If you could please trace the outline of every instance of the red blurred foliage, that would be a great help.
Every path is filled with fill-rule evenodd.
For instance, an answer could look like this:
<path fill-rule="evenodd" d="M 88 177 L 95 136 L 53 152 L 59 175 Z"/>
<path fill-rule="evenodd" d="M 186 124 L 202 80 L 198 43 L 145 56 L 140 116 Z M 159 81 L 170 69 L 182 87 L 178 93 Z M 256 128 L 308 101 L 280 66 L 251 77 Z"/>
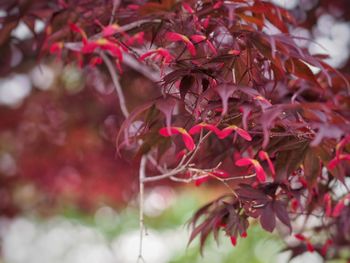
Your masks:
<path fill-rule="evenodd" d="M 70 94 L 63 89 L 44 92 L 36 92 L 27 99 L 24 105 L 17 109 L 0 108 L 1 121 L 0 126 L 1 136 L 7 139 L 2 142 L 2 151 L 8 150 L 16 159 L 18 173 L 7 179 L 6 175 L 2 175 L 3 180 L 12 182 L 11 188 L 6 184 L 1 184 L 2 191 L 9 191 L 7 195 L 12 195 L 18 185 L 29 183 L 34 183 L 39 196 L 43 194 L 43 200 L 38 200 L 37 208 L 54 209 L 62 199 L 67 201 L 67 204 L 77 204 L 80 208 L 90 210 L 104 202 L 114 206 L 123 203 L 131 198 L 134 192 L 136 170 L 132 164 L 117 156 L 114 142 L 118 127 L 122 121 L 115 105 L 117 100 L 114 93 L 104 95 L 98 92 L 92 87 L 86 87 L 83 91 L 74 95 Z M 21 207 L 21 203 L 7 203 L 2 199 L 2 214 L 7 214 Z"/>

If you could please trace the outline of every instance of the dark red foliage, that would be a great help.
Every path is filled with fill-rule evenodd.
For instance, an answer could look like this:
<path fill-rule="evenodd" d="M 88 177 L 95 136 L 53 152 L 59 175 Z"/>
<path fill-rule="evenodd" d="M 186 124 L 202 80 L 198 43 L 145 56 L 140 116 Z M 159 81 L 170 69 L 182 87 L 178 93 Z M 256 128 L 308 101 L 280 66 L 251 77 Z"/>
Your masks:
<path fill-rule="evenodd" d="M 185 1 L 181 3 L 175 0 L 153 1 L 121 1 L 115 15 L 117 24 L 108 25 L 111 12 L 106 12 L 112 6 L 108 1 L 80 1 L 39 2 L 38 6 L 29 4 L 21 15 L 5 19 L 7 26 L 0 31 L 0 46 L 10 43 L 6 30 L 10 31 L 18 20 L 25 20 L 34 10 L 42 18 L 47 18 L 47 31 L 37 42 L 41 49 L 41 56 L 50 52 L 70 63 L 73 54 L 81 54 L 81 64 L 87 65 L 104 51 L 115 63 L 119 73 L 130 64 L 124 61 L 126 57 L 134 59 L 141 66 L 158 72 L 157 96 L 136 107 L 121 127 L 116 143 L 120 154 L 134 153 L 137 160 L 140 155 L 153 154 L 161 167 L 174 167 L 184 155 L 194 153 L 191 164 L 180 171 L 194 178 L 197 185 L 204 183 L 210 176 L 231 189 L 223 196 L 199 209 L 191 220 L 192 232 L 190 241 L 198 236 L 202 247 L 211 232 L 216 239 L 219 231 L 224 230 L 234 246 L 240 237 L 245 237 L 250 218 L 257 219 L 265 230 L 272 232 L 280 222 L 288 234 L 295 232 L 295 221 L 300 217 L 309 218 L 315 216 L 322 219 L 320 226 L 308 228 L 311 233 L 298 233 L 295 237 L 300 243 L 296 246 L 285 244 L 295 256 L 305 252 L 317 252 L 325 258 L 337 258 L 341 256 L 341 250 L 350 246 L 350 222 L 349 191 L 342 196 L 335 195 L 336 183 L 345 184 L 349 180 L 350 140 L 350 88 L 347 76 L 342 75 L 323 61 L 321 57 L 310 55 L 307 49 L 298 46 L 288 31 L 298 24 L 291 13 L 268 2 L 258 0 L 250 1 L 235 0 L 229 1 Z M 136 120 L 143 121 L 136 133 L 134 124 Z M 268 31 L 268 23 L 276 27 L 273 34 Z M 318 72 L 314 73 L 309 66 L 318 67 Z M 0 4 L 6 9 L 12 9 L 11 5 Z M 305 237 L 319 235 L 315 240 Z M 139 22 L 138 26 L 129 26 L 135 22 Z M 96 7 L 104 2 L 103 8 Z"/>

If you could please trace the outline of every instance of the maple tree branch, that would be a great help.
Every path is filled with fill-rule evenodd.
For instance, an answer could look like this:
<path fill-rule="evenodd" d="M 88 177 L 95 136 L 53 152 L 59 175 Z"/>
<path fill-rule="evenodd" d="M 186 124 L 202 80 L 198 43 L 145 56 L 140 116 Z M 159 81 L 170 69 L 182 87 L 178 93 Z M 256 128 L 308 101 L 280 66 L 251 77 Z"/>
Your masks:
<path fill-rule="evenodd" d="M 139 249 L 138 262 L 145 262 L 142 255 L 143 243 L 143 237 L 145 228 L 144 221 L 144 180 L 146 177 L 146 171 L 147 155 L 143 155 L 141 158 L 139 170 L 139 224 L 140 232 Z M 104 62 L 108 70 L 111 77 L 117 93 L 121 110 L 125 118 L 128 118 L 129 112 L 126 106 L 126 102 L 124 94 L 115 68 L 111 61 L 105 53 L 101 51 L 100 55 Z M 142 140 L 137 143 L 142 144 Z"/>
<path fill-rule="evenodd" d="M 212 132 L 210 130 L 208 133 L 203 136 L 202 137 L 202 132 L 198 143 L 196 147 L 193 151 L 189 152 L 183 156 L 181 160 L 177 166 L 169 171 L 163 170 L 165 172 L 160 175 L 144 178 L 144 182 L 152 182 L 168 178 L 170 178 L 178 174 L 187 170 L 191 165 L 191 163 L 193 159 L 197 153 L 202 143 Z M 189 158 L 186 162 L 187 157 L 189 157 Z"/>
<path fill-rule="evenodd" d="M 110 74 L 117 93 L 121 110 L 125 118 L 126 118 L 129 116 L 129 112 L 126 106 L 126 102 L 125 97 L 120 84 L 118 75 L 117 74 L 115 68 L 112 63 L 110 59 L 108 57 L 104 52 L 100 52 L 100 55 L 104 62 Z"/>
<path fill-rule="evenodd" d="M 205 176 L 204 178 L 210 176 L 211 177 L 219 181 L 225 185 L 232 193 L 232 194 L 238 198 L 238 196 L 234 190 L 234 189 L 230 187 L 230 186 L 226 181 L 225 179 L 215 175 L 213 172 L 214 171 L 222 164 L 220 162 L 215 168 L 209 169 L 187 168 L 191 171 L 193 171 L 200 174 L 204 173 L 204 177 Z M 201 178 L 203 178 L 202 176 L 198 177 L 193 177 L 193 180 L 197 180 Z M 255 177 L 255 174 L 254 175 Z"/>
<path fill-rule="evenodd" d="M 228 178 L 220 178 L 210 173 L 208 169 L 204 170 L 193 168 L 191 167 L 191 163 L 203 142 L 212 132 L 210 131 L 203 136 L 203 132 L 201 132 L 199 142 L 194 150 L 184 155 L 177 167 L 169 171 L 159 166 L 154 158 L 149 155 L 143 155 L 140 162 L 139 173 L 139 229 L 140 229 L 138 262 L 145 262 L 145 261 L 142 255 L 143 245 L 143 238 L 145 230 L 144 217 L 144 187 L 146 182 L 153 182 L 168 178 L 173 181 L 188 183 L 209 176 L 214 178 L 224 184 L 230 191 L 233 195 L 237 196 L 234 190 L 230 187 L 226 181 L 230 180 L 245 179 L 255 176 L 255 174 L 247 176 Z M 107 54 L 101 51 L 99 53 L 107 68 L 111 77 L 117 93 L 121 110 L 125 118 L 128 118 L 129 112 L 126 106 L 126 102 L 116 69 Z M 147 159 L 153 163 L 162 174 L 157 176 L 147 177 L 146 174 L 146 169 Z M 177 178 L 176 175 L 187 170 L 194 171 L 198 173 L 204 173 L 204 175 L 194 176 L 188 179 Z M 134 63 L 134 67 L 138 67 L 144 74 L 148 74 L 138 65 L 142 65 L 138 61 L 126 53 Z M 159 76 L 153 76 L 154 80 Z M 141 144 L 142 140 L 137 143 Z"/>
<path fill-rule="evenodd" d="M 186 170 L 186 166 L 180 166 L 163 174 L 155 176 L 149 177 L 143 179 L 143 182 L 152 182 L 157 181 L 168 178 L 182 172 Z"/>

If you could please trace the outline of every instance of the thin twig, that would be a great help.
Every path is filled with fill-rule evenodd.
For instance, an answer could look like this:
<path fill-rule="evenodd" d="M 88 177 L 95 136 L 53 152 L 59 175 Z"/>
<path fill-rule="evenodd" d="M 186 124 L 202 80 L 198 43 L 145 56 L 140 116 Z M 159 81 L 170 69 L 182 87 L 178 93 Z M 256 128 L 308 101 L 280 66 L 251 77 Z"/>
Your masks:
<path fill-rule="evenodd" d="M 190 183 L 196 180 L 198 180 L 208 177 L 208 175 L 203 175 L 199 176 L 196 176 L 188 178 L 179 178 L 175 176 L 170 177 L 171 180 L 177 182 L 186 183 Z"/>
<path fill-rule="evenodd" d="M 162 173 L 166 173 L 168 171 L 163 167 L 162 167 L 158 164 L 156 159 L 154 159 L 154 157 L 149 154 L 148 153 L 147 157 L 150 162 L 153 166 L 157 168 L 158 171 Z"/>
<path fill-rule="evenodd" d="M 109 23 L 110 25 L 113 24 L 113 23 L 115 19 L 115 15 L 116 11 L 119 6 L 121 2 L 120 0 L 114 0 L 113 2 L 113 6 L 111 15 Z"/>
<path fill-rule="evenodd" d="M 200 176 L 195 176 L 188 178 L 180 178 L 175 176 L 171 176 L 170 178 L 171 180 L 176 182 L 191 183 L 194 181 L 202 179 L 207 177 L 211 175 L 202 175 Z M 245 176 L 232 177 L 228 178 L 222 178 L 221 177 L 222 181 L 229 182 L 227 181 L 242 180 L 252 178 L 256 176 L 255 172 L 254 174 L 249 175 Z"/>
<path fill-rule="evenodd" d="M 209 175 L 214 178 L 224 184 L 235 197 L 239 198 L 237 194 L 233 188 L 222 178 L 219 177 L 212 174 Z"/>
<path fill-rule="evenodd" d="M 140 162 L 139 175 L 139 226 L 140 230 L 139 245 L 139 253 L 137 262 L 145 262 L 145 261 L 142 255 L 143 243 L 143 236 L 145 228 L 144 221 L 144 180 L 146 177 L 146 168 L 147 156 L 143 155 Z"/>
<path fill-rule="evenodd" d="M 186 170 L 186 167 L 184 166 L 182 166 L 176 169 L 171 170 L 168 172 L 164 173 L 160 175 L 144 178 L 143 182 L 152 182 L 157 181 L 168 178 L 175 175 L 180 173 Z"/>
<path fill-rule="evenodd" d="M 256 177 L 256 176 L 255 172 L 254 174 L 246 175 L 248 176 L 239 176 L 226 178 L 222 178 L 223 180 L 227 182 L 228 181 L 247 179 L 251 178 Z"/>
<path fill-rule="evenodd" d="M 143 237 L 145 228 L 144 223 L 144 180 L 146 177 L 146 169 L 147 155 L 143 155 L 140 162 L 139 173 L 139 222 L 140 234 L 139 253 L 138 257 L 137 262 L 145 262 L 145 261 L 142 255 L 143 241 Z M 111 61 L 105 53 L 101 51 L 100 55 L 104 62 L 110 74 L 117 93 L 121 110 L 125 118 L 128 118 L 129 112 L 126 107 L 126 103 L 123 91 L 121 86 L 119 80 L 116 70 Z M 142 144 L 142 141 L 138 141 L 139 144 Z"/>
<path fill-rule="evenodd" d="M 197 153 L 201 145 L 204 141 L 212 132 L 213 131 L 210 131 L 203 136 L 202 132 L 201 132 L 199 141 L 196 147 L 192 153 L 192 154 L 186 163 L 185 166 L 188 166 L 192 161 Z"/>
<path fill-rule="evenodd" d="M 104 62 L 110 74 L 117 93 L 121 110 L 125 118 L 126 118 L 129 116 L 129 112 L 126 106 L 126 103 L 125 98 L 123 93 L 122 88 L 119 82 L 119 79 L 114 66 L 113 65 L 111 61 L 108 57 L 104 52 L 100 52 L 100 55 Z"/>

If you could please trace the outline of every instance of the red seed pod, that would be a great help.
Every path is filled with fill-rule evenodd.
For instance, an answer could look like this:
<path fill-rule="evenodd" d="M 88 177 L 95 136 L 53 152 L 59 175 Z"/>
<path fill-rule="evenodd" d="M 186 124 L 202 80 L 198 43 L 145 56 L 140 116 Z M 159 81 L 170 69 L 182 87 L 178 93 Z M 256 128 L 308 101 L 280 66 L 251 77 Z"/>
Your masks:
<path fill-rule="evenodd" d="M 301 241 L 306 241 L 306 237 L 302 234 L 298 233 L 299 234 L 295 234 L 294 237 Z"/>
<path fill-rule="evenodd" d="M 338 217 L 341 213 L 343 209 L 345 206 L 345 200 L 343 199 L 341 199 L 336 205 L 334 208 L 332 215 L 334 217 Z"/>
<path fill-rule="evenodd" d="M 195 149 L 195 144 L 192 137 L 188 133 L 186 130 L 180 127 L 164 127 L 159 130 L 159 134 L 165 137 L 167 137 L 178 134 L 181 134 L 182 136 L 183 141 L 186 147 L 189 151 L 191 151 Z"/>
<path fill-rule="evenodd" d="M 327 192 L 324 196 L 325 212 L 326 216 L 329 217 L 332 215 L 332 199 L 330 194 L 328 193 Z"/>
<path fill-rule="evenodd" d="M 230 239 L 232 245 L 235 246 L 236 246 L 237 242 L 237 238 L 235 236 L 231 236 Z"/>
<path fill-rule="evenodd" d="M 184 35 L 178 33 L 172 32 L 167 32 L 165 36 L 165 37 L 168 41 L 172 41 L 176 42 L 180 41 L 185 43 L 188 50 L 191 55 L 194 56 L 196 55 L 196 51 L 195 47 L 188 37 Z"/>
<path fill-rule="evenodd" d="M 310 242 L 306 242 L 306 246 L 308 251 L 311 252 L 311 253 L 315 251 L 314 247 Z"/>
<path fill-rule="evenodd" d="M 322 246 L 321 250 L 321 254 L 324 256 L 326 256 L 329 248 L 333 243 L 332 239 L 327 239 L 323 246 Z"/>
<path fill-rule="evenodd" d="M 275 169 L 273 164 L 267 152 L 264 151 L 260 151 L 259 153 L 259 157 L 261 160 L 265 160 L 267 161 L 272 174 L 273 175 L 275 175 Z"/>
<path fill-rule="evenodd" d="M 262 183 L 266 181 L 266 176 L 265 172 L 260 164 L 257 160 L 249 158 L 244 158 L 237 160 L 235 164 L 238 166 L 242 166 L 253 165 L 253 166 L 255 170 L 258 181 Z"/>
<path fill-rule="evenodd" d="M 293 212 L 296 212 L 299 206 L 299 201 L 298 200 L 294 198 L 294 199 L 291 200 L 291 208 Z"/>
<path fill-rule="evenodd" d="M 205 176 L 200 178 L 199 178 L 195 180 L 195 186 L 199 186 L 204 183 L 208 181 L 209 180 L 209 176 Z"/>

